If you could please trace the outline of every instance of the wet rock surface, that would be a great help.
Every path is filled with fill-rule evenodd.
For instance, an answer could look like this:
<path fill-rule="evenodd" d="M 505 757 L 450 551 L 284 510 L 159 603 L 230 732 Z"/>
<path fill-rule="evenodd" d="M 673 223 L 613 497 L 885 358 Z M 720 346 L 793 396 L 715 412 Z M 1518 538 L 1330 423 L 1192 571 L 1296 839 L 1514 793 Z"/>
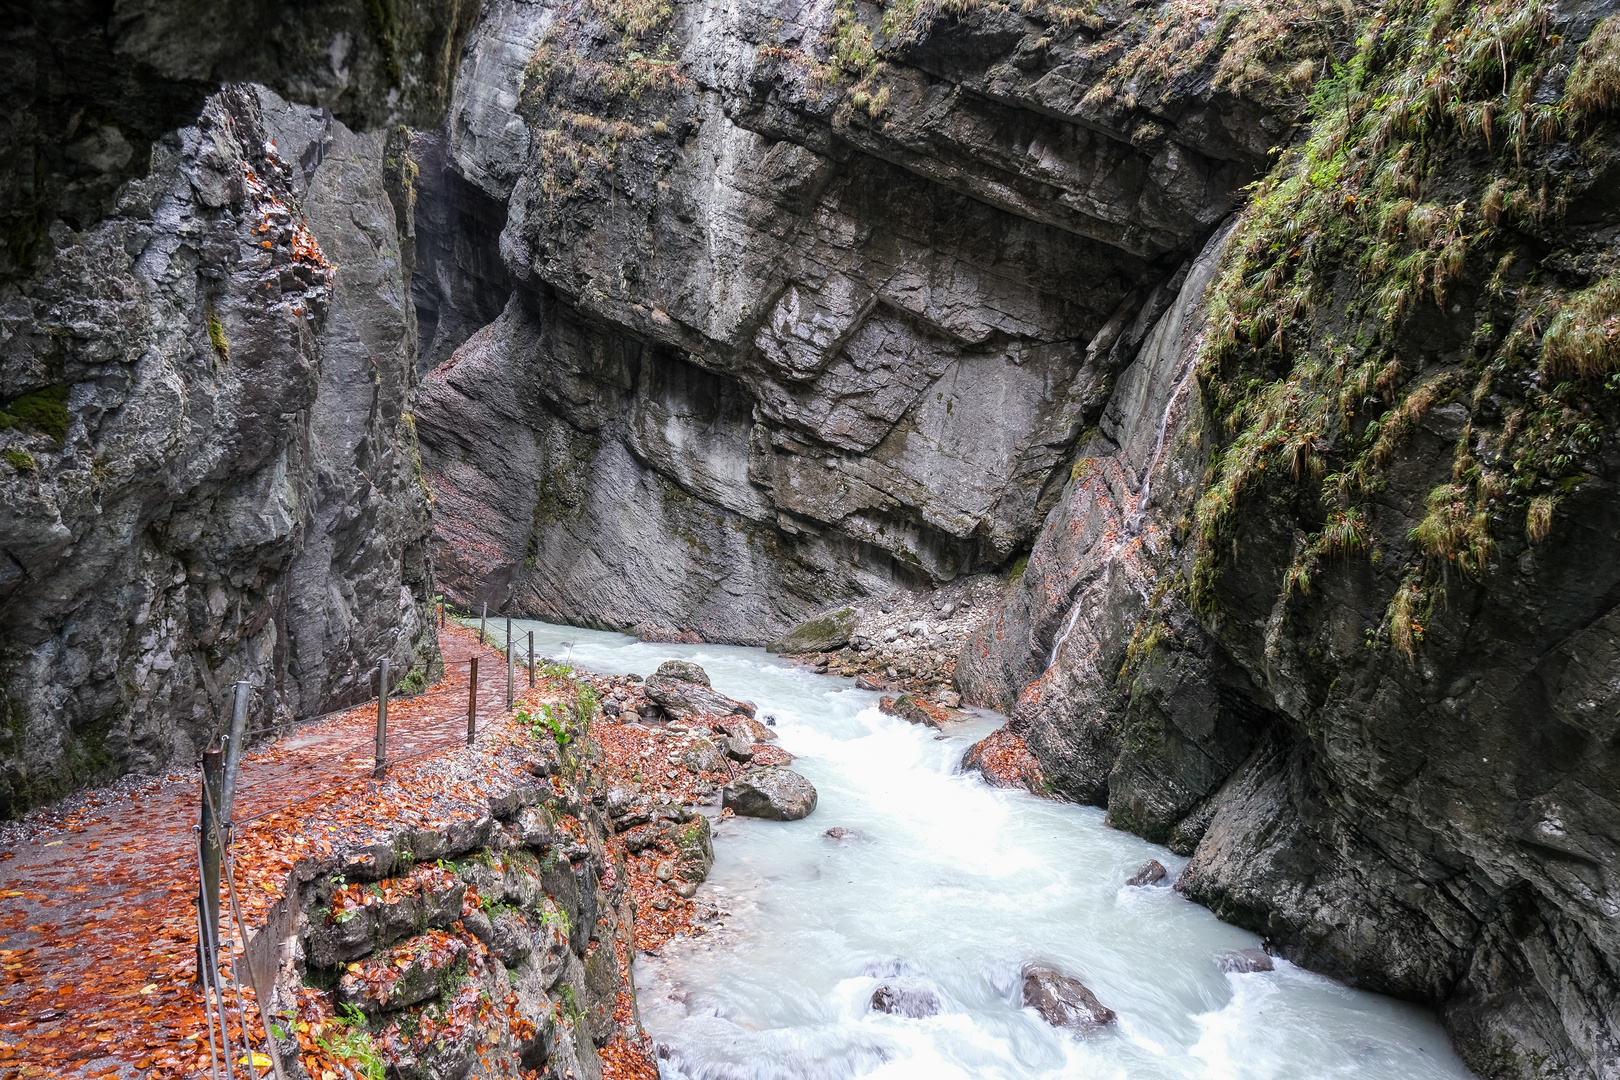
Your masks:
<path fill-rule="evenodd" d="M 1021 1002 L 1024 1007 L 1033 1009 L 1050 1025 L 1071 1030 L 1081 1035 L 1093 1034 L 1116 1021 L 1116 1014 L 1100 1002 L 1092 991 L 1077 979 L 1052 968 L 1032 964 L 1024 970 L 1021 989 Z"/>
<path fill-rule="evenodd" d="M 1209 316 L 1266 273 L 1247 233 L 1224 255 L 1217 242 L 1196 261 L 1114 389 L 1019 579 L 957 659 L 955 682 L 966 700 L 1001 708 L 1052 793 L 1107 809 L 1109 821 L 1192 857 L 1175 888 L 1223 917 L 1268 937 L 1281 957 L 1366 987 L 1437 1007 L 1465 1061 L 1488 1077 L 1605 1077 L 1620 1059 L 1613 878 L 1607 871 L 1618 826 L 1610 791 L 1612 672 L 1615 581 L 1620 579 L 1613 399 L 1545 349 L 1516 353 L 1503 340 L 1471 345 L 1477 326 L 1517 325 L 1526 303 L 1575 303 L 1595 279 L 1575 272 L 1510 295 L 1490 291 L 1490 272 L 1523 257 L 1515 236 L 1474 250 L 1448 301 L 1405 310 L 1334 362 L 1386 371 L 1387 390 L 1367 393 L 1331 424 L 1285 420 L 1311 435 L 1309 470 L 1261 451 L 1246 474 L 1227 454 L 1258 445 L 1264 407 L 1231 395 L 1237 371 L 1306 405 L 1337 400 L 1324 383 L 1295 382 L 1329 333 L 1350 333 L 1368 284 L 1346 269 L 1316 279 L 1322 298 L 1278 351 L 1242 343 L 1218 363 Z M 1563 135 L 1552 134 L 1533 157 L 1584 216 L 1549 225 L 1548 242 L 1613 273 L 1588 228 L 1615 220 L 1604 178 L 1574 163 Z M 1418 197 L 1474 207 L 1496 173 L 1455 143 Z M 1569 8 L 1550 18 L 1566 37 L 1540 54 L 1551 67 L 1571 62 L 1599 12 Z M 1358 532 L 1344 558 L 1323 556 L 1320 543 L 1337 522 Z M 1469 514 L 1468 549 L 1441 539 L 1442 518 Z M 1548 455 L 1581 422 L 1602 440 Z M 1331 483 L 1365 465 L 1364 485 L 1340 498 Z M 1409 24 L 1388 40 L 1421 41 L 1423 28 Z"/>
<path fill-rule="evenodd" d="M 807 816 L 815 810 L 817 794 L 813 785 L 802 776 L 788 769 L 772 767 L 752 772 L 728 785 L 723 792 L 723 807 L 740 816 L 782 821 L 798 820 Z"/>
<path fill-rule="evenodd" d="M 871 1008 L 876 1011 L 912 1019 L 919 1019 L 935 1015 L 940 1011 L 940 1002 L 936 993 L 928 988 L 896 985 L 882 985 L 874 991 L 870 1000 Z"/>
<path fill-rule="evenodd" d="M 1244 949 L 1217 954 L 1214 961 L 1221 971 L 1231 974 L 1238 974 L 1273 971 L 1275 966 L 1271 956 L 1261 949 Z"/>
<path fill-rule="evenodd" d="M 1143 887 L 1156 885 L 1165 880 L 1168 875 L 1164 866 L 1156 860 L 1150 860 L 1126 881 L 1126 886 L 1137 887 Z"/>

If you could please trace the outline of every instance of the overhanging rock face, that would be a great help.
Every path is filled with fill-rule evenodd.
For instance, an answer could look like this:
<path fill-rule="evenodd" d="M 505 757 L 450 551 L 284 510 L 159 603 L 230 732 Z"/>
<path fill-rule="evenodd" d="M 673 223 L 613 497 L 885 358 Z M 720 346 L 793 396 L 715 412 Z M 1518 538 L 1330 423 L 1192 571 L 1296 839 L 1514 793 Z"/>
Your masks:
<path fill-rule="evenodd" d="M 747 12 L 686 6 L 629 38 L 585 4 L 551 6 L 493 4 L 471 40 L 446 135 L 457 176 L 509 207 L 497 247 L 515 288 L 505 312 L 427 379 L 421 415 L 424 455 L 438 498 L 438 563 L 448 594 L 562 621 L 761 644 L 828 603 L 1002 566 L 1027 547 L 1062 487 L 1080 434 L 1094 422 L 1114 376 L 1173 294 L 1173 279 L 1259 169 L 1295 102 L 1261 106 L 1214 87 L 1217 52 L 1201 80 L 1155 90 L 1138 109 L 1093 94 L 1137 32 L 1108 26 L 1055 30 L 1046 15 L 982 14 L 913 26 L 882 69 L 883 112 L 820 77 L 838 16 L 833 3 Z M 1179 117 L 1176 125 L 1146 123 L 1153 111 Z"/>

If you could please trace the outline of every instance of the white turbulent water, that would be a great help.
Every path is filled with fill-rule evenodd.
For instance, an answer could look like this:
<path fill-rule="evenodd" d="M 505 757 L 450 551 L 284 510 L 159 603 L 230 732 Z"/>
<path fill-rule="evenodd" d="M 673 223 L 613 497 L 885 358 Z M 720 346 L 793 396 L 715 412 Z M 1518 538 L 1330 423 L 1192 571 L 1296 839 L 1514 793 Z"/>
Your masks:
<path fill-rule="evenodd" d="M 786 663 L 756 648 L 642 643 L 621 635 L 522 621 L 513 630 L 521 649 L 533 629 L 538 652 L 596 672 L 649 674 L 663 660 L 679 657 L 701 663 L 718 689 L 775 717 L 781 743 L 820 793 L 812 816 L 792 824 L 735 819 L 717 823 L 714 870 L 698 895 L 723 910 L 722 928 L 636 960 L 642 1021 L 660 1047 L 663 1080 L 830 1078 L 1039 1078 L 1271 1080 L 1470 1077 L 1428 1011 L 1352 989 L 1279 961 L 1271 973 L 1223 974 L 1213 957 L 1259 942 L 1164 887 L 1131 889 L 1123 883 L 1146 859 L 1156 858 L 1175 875 L 1186 863 L 1162 848 L 1104 826 L 1102 812 L 989 787 L 956 767 L 965 748 L 1002 720 L 992 713 L 950 728 L 946 738 L 878 712 L 878 695 Z M 1083 1040 L 1051 1028 L 1019 1003 L 1020 969 L 1032 960 L 1051 964 L 1082 979 L 1119 1017 L 1116 1028 Z M 906 1019 L 870 1010 L 870 997 L 886 972 L 905 985 L 930 987 L 944 1005 L 932 1018 Z M 860 837 L 836 842 L 821 835 L 832 825 L 855 830 Z"/>

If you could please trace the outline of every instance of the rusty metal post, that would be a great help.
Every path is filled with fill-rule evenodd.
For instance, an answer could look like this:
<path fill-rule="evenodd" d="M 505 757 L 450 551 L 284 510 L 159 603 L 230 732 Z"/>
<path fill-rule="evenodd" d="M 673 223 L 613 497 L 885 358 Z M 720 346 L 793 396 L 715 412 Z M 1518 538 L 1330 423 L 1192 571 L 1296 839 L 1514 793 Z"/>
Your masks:
<path fill-rule="evenodd" d="M 222 834 L 208 793 L 220 791 L 223 775 L 222 753 L 218 750 L 207 750 L 202 756 L 203 790 L 201 800 L 199 843 L 201 859 L 200 912 L 204 939 L 198 943 L 205 964 L 199 964 L 199 980 L 206 983 L 205 968 L 212 971 L 218 951 Z"/>
<path fill-rule="evenodd" d="M 467 736 L 467 742 L 469 746 L 473 744 L 476 732 L 477 688 L 477 674 L 478 660 L 476 656 L 470 659 L 469 694 Z"/>
<path fill-rule="evenodd" d="M 385 656 L 380 662 L 375 757 L 374 778 L 380 779 L 384 777 L 386 769 L 386 742 L 387 708 L 389 692 L 389 659 Z"/>
<path fill-rule="evenodd" d="M 482 611 L 480 623 L 480 630 L 479 637 L 480 645 L 484 645 L 486 641 L 487 607 L 487 601 L 482 604 Z"/>
<path fill-rule="evenodd" d="M 534 635 L 533 631 L 528 631 L 528 667 L 529 685 L 532 690 L 536 686 L 534 648 Z"/>

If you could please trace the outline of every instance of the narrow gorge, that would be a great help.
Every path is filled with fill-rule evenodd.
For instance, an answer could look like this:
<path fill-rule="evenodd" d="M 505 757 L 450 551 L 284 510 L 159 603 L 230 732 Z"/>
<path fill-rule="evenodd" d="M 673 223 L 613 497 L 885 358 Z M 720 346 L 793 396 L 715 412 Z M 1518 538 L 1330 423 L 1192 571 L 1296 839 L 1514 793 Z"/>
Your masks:
<path fill-rule="evenodd" d="M 1034 860 L 1097 860 L 1094 874 L 1006 860 L 1006 877 L 1100 907 L 1038 906 L 995 936 L 1084 965 L 1078 938 L 1138 902 L 1113 865 L 1158 844 L 1160 871 L 1199 942 L 1247 933 L 1296 990 L 1320 976 L 1433 1013 L 1450 1041 L 1423 1070 L 1420 1026 L 1377 1069 L 1500 1080 L 1620 1078 L 1620 313 L 1620 9 L 1604 0 L 1488 2 L 825 0 L 740 6 L 694 0 L 341 0 L 328 6 L 64 0 L 17 11 L 0 46 L 0 217 L 0 817 L 29 820 L 74 793 L 191 767 L 229 724 L 231 686 L 247 681 L 249 737 L 261 746 L 379 694 L 441 685 L 440 607 L 539 629 L 547 657 L 609 675 L 605 730 L 689 722 L 621 678 L 678 655 L 731 673 L 715 695 L 785 694 L 787 739 L 839 814 L 885 813 L 917 845 L 951 842 L 887 792 L 852 746 L 887 754 L 940 819 L 966 804 L 1005 818 L 1007 845 Z M 768 906 L 741 911 L 710 957 L 642 954 L 627 1020 L 597 990 L 592 1037 L 648 1026 L 673 1077 L 932 1075 L 1042 1076 L 1338 1075 L 1294 1043 L 1276 1056 L 1170 1050 L 1224 980 L 1159 1001 L 1115 971 L 1120 1056 L 1031 1035 L 915 956 L 869 977 L 962 1005 L 985 1044 L 887 1042 L 729 996 L 754 951 L 816 948 Z M 874 884 L 830 890 L 806 867 L 867 856 L 805 823 L 731 823 L 716 807 L 715 897 L 755 879 L 800 881 L 803 925 Z M 589 832 L 591 874 L 613 876 L 614 814 L 587 769 L 559 799 Z M 694 999 L 804 1048 L 738 1059 Z M 915 873 L 942 883 L 915 917 L 970 921 L 948 867 L 919 857 Z M 613 909 L 609 949 L 650 913 L 593 878 Z M 583 929 L 556 955 L 580 988 L 596 940 Z M 716 760 L 726 774 L 778 764 L 756 746 Z M 1181 969 L 1126 942 L 1115 953 L 1175 981 Z M 1327 1005 L 1296 1023 L 1355 1026 Z M 501 1043 L 523 1069 L 563 1069 Z"/>

